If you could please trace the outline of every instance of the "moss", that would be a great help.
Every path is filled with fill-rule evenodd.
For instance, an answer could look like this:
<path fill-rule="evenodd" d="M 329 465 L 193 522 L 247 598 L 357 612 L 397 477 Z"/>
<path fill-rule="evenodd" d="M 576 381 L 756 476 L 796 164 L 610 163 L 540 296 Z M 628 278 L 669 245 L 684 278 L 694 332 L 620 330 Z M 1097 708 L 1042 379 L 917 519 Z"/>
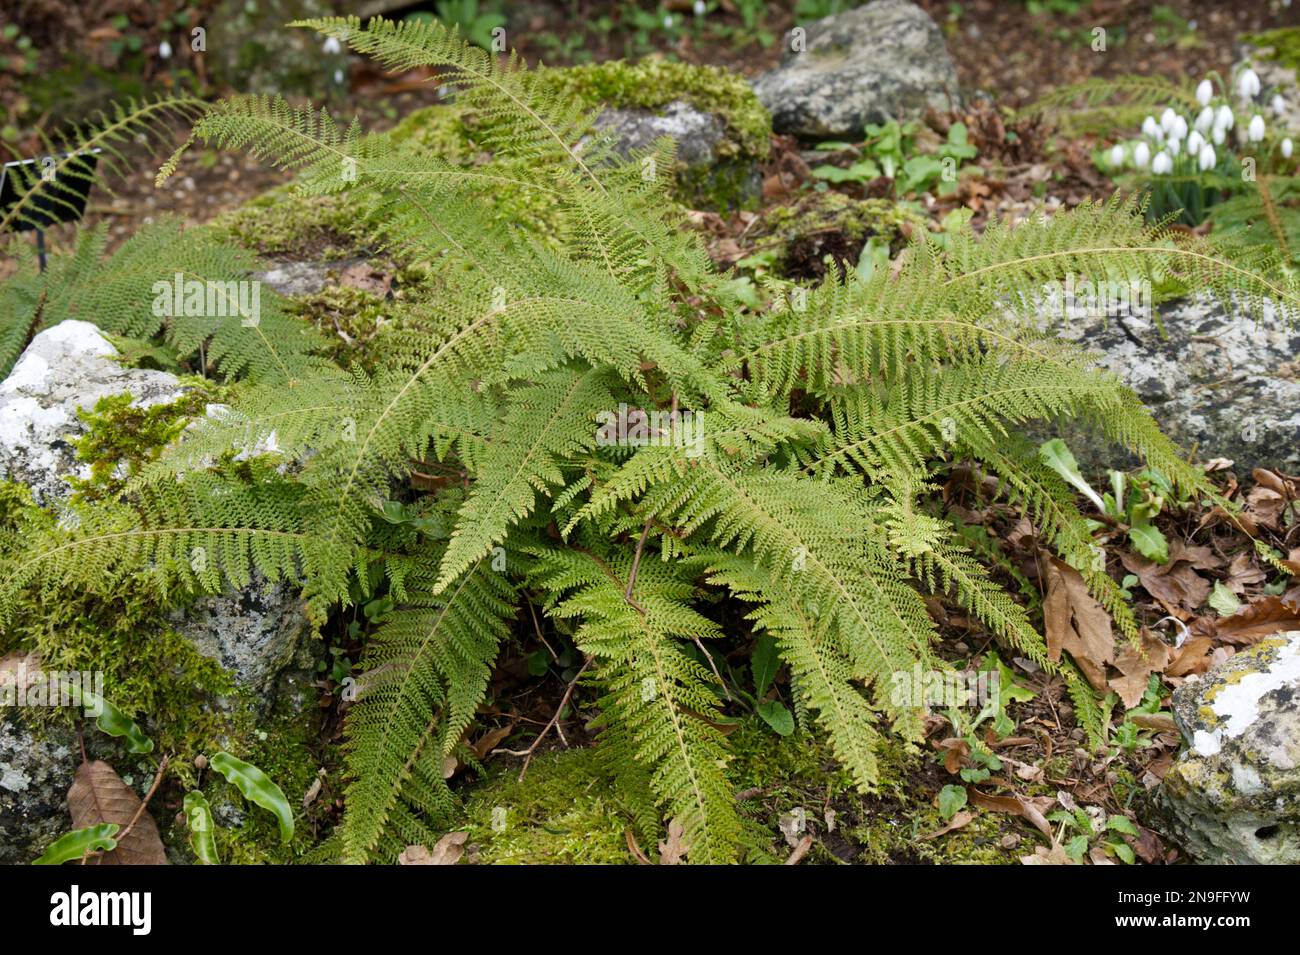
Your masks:
<path fill-rule="evenodd" d="M 260 255 L 329 259 L 349 257 L 364 249 L 378 247 L 381 243 L 379 222 L 370 210 L 358 207 L 357 194 L 315 196 L 300 194 L 291 184 L 272 189 L 237 208 L 217 216 L 210 225 L 219 235 Z"/>
<path fill-rule="evenodd" d="M 890 244 L 891 255 L 898 252 L 916 229 L 927 229 L 927 219 L 911 206 L 884 199 L 854 199 L 842 193 L 828 190 L 809 194 L 792 203 L 776 206 L 767 211 L 756 232 L 758 257 L 768 262 L 782 275 L 795 278 L 820 278 L 825 272 L 824 258 L 829 254 L 838 263 L 855 266 L 868 238 L 878 236 Z"/>
<path fill-rule="evenodd" d="M 678 100 L 686 102 L 702 112 L 718 115 L 727 125 L 727 138 L 718 150 L 720 158 L 766 158 L 770 150 L 771 118 L 744 77 L 720 67 L 694 65 L 649 57 L 635 64 L 621 60 L 544 71 L 541 81 L 557 92 L 574 98 L 591 107 L 604 105 L 615 108 L 656 110 Z"/>
<path fill-rule="evenodd" d="M 1285 27 L 1261 33 L 1242 35 L 1241 40 L 1258 48 L 1262 59 L 1276 62 L 1285 67 L 1300 72 L 1300 27 Z"/>
<path fill-rule="evenodd" d="M 632 862 L 624 831 L 633 827 L 630 809 L 620 801 L 602 772 L 594 749 L 575 749 L 538 756 L 530 765 L 524 781 L 519 783 L 515 767 L 502 769 L 488 781 L 473 788 L 465 809 L 468 844 L 477 847 L 474 854 L 477 862 L 492 864 L 620 864 Z"/>
<path fill-rule="evenodd" d="M 744 719 L 728 737 L 733 756 L 727 773 L 740 798 L 744 863 L 781 863 L 792 851 L 780 826 L 801 814 L 815 839 L 806 861 L 813 863 L 883 863 L 1008 864 L 1028 850 L 1003 848 L 1000 843 L 1009 832 L 1032 838 L 1008 816 L 979 811 L 967 826 L 935 839 L 920 839 L 945 827 L 933 798 L 943 781 L 921 755 L 896 740 L 883 740 L 878 755 L 881 777 L 877 793 L 859 794 L 824 742 L 798 733 L 779 738 L 757 718 Z M 535 758 L 521 784 L 513 767 L 499 770 L 489 779 L 468 788 L 464 824 L 472 856 L 479 863 L 632 863 L 625 832 L 634 828 L 631 807 L 620 799 L 592 749 L 574 749 Z M 642 844 L 641 849 L 653 858 L 655 847 Z"/>
<path fill-rule="evenodd" d="M 144 465 L 157 459 L 163 448 L 179 436 L 191 419 L 202 412 L 208 403 L 220 400 L 219 389 L 202 379 L 195 378 L 181 381 L 189 390 L 174 401 L 139 407 L 129 393 L 100 397 L 92 410 L 79 409 L 78 414 L 88 430 L 76 442 L 76 459 L 90 465 L 90 478 L 70 478 L 77 500 L 92 501 L 116 497 L 124 488 L 127 480 Z"/>

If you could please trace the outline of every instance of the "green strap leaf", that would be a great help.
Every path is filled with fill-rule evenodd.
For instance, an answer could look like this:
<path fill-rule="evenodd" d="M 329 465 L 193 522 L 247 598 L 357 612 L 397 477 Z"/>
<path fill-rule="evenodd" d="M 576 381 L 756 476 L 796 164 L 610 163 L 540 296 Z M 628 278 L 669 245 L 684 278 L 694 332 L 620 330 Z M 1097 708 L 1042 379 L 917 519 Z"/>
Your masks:
<path fill-rule="evenodd" d="M 60 865 L 68 861 L 81 859 L 87 852 L 100 851 L 114 851 L 117 847 L 116 835 L 120 828 L 118 823 L 105 823 L 72 831 L 55 840 L 41 856 L 32 863 L 36 865 Z"/>
<path fill-rule="evenodd" d="M 219 752 L 211 758 L 210 765 L 238 788 L 247 799 L 275 815 L 279 823 L 282 842 L 288 842 L 292 837 L 294 830 L 294 819 L 289 803 L 282 790 L 261 770 L 224 752 Z"/>
<path fill-rule="evenodd" d="M 215 825 L 209 804 L 205 796 L 199 791 L 191 791 L 184 797 L 183 810 L 190 832 L 190 844 L 200 864 L 207 865 L 220 865 L 215 838 Z"/>
<path fill-rule="evenodd" d="M 87 710 L 87 715 L 97 712 L 96 725 L 99 729 L 111 736 L 125 738 L 128 751 L 134 754 L 146 754 L 153 751 L 154 745 L 152 739 L 146 736 L 137 724 L 112 703 L 100 695 L 71 683 L 65 683 L 75 701 Z"/>

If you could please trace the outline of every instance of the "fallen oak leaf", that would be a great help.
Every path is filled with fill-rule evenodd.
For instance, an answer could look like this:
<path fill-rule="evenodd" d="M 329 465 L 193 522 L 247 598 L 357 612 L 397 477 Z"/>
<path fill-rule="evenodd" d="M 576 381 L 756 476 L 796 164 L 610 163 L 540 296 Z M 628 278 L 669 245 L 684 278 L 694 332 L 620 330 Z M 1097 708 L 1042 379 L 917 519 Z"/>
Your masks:
<path fill-rule="evenodd" d="M 1093 686 L 1099 690 L 1106 689 L 1105 666 L 1114 660 L 1114 641 L 1110 615 L 1092 596 L 1079 572 L 1054 556 L 1044 554 L 1047 580 L 1047 595 L 1042 603 L 1049 656 L 1054 663 L 1059 661 L 1063 650 L 1069 653 Z"/>
<path fill-rule="evenodd" d="M 971 787 L 968 791 L 971 804 L 981 809 L 1021 816 L 1028 821 L 1050 840 L 1053 835 L 1051 826 L 1042 813 L 1031 803 L 1015 795 L 1002 796 L 983 793 Z"/>
<path fill-rule="evenodd" d="M 936 831 L 918 836 L 917 838 L 923 841 L 928 841 L 940 837 L 967 825 L 975 818 L 974 814 L 966 810 L 961 810 L 954 815 L 947 825 Z M 811 835 L 804 838 L 811 843 Z"/>
<path fill-rule="evenodd" d="M 1194 631 L 1200 630 L 1204 634 L 1238 646 L 1247 646 L 1280 631 L 1300 629 L 1300 603 L 1284 597 L 1270 596 L 1261 597 L 1236 614 L 1212 620 L 1202 616 L 1193 626 Z"/>
<path fill-rule="evenodd" d="M 164 865 L 168 862 L 156 823 L 140 799 L 107 762 L 96 760 L 78 765 L 67 799 L 74 829 L 83 829 L 106 823 L 121 825 L 116 849 L 93 858 L 93 864 L 120 865 Z"/>
<path fill-rule="evenodd" d="M 469 835 L 466 831 L 449 832 L 441 837 L 432 850 L 422 845 L 408 845 L 398 857 L 398 865 L 453 865 L 459 862 L 464 853 L 464 845 Z"/>

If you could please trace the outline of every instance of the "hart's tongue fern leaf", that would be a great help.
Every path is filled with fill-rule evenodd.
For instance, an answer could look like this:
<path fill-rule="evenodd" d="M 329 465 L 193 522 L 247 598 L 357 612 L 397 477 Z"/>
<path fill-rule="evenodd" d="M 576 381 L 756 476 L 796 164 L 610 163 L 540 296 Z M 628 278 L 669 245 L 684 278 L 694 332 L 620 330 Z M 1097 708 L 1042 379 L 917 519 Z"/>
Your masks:
<path fill-rule="evenodd" d="M 1029 422 L 1077 417 L 1160 468 L 1183 490 L 1213 493 L 1161 434 L 1135 395 L 1040 323 L 1042 288 L 1070 274 L 1208 287 L 1224 299 L 1255 311 L 1268 298 L 1291 315 L 1300 304 L 1296 284 L 1266 258 L 1225 256 L 1146 223 L 1130 201 L 1085 205 L 1017 228 L 958 235 L 942 250 L 919 236 L 893 273 L 832 281 L 759 314 L 737 311 L 719 292 L 701 244 L 665 196 L 672 144 L 620 158 L 594 125 L 513 57 L 498 61 L 435 23 L 306 21 L 394 70 L 430 65 L 480 122 L 481 143 L 505 163 L 466 167 L 269 98 L 235 97 L 209 108 L 194 124 L 193 139 L 249 152 L 298 171 L 303 189 L 343 194 L 380 221 L 392 255 L 440 260 L 448 289 L 415 308 L 412 322 L 374 342 L 372 373 L 334 368 L 275 309 L 264 340 L 124 315 L 163 246 L 185 247 L 186 270 L 200 276 L 249 267 L 227 250 L 163 230 L 142 235 L 102 268 L 102 281 L 48 289 L 51 309 L 83 316 L 94 307 L 118 330 L 144 336 L 162 331 L 180 351 L 205 340 L 229 375 L 247 375 L 231 406 L 192 426 L 178 446 L 133 478 L 124 500 L 78 511 L 79 521 L 5 543 L 2 614 L 26 588 L 98 587 L 106 575 L 143 570 L 163 585 L 213 589 L 247 581 L 254 570 L 303 582 L 318 614 L 384 586 L 399 604 L 370 642 L 347 721 L 349 785 L 338 845 L 347 862 L 391 861 L 407 843 L 431 843 L 455 805 L 443 765 L 466 751 L 465 736 L 518 607 L 537 603 L 583 654 L 582 685 L 599 695 L 593 729 L 645 840 L 676 818 L 694 862 L 735 860 L 742 828 L 727 779 L 726 692 L 709 649 L 763 630 L 776 640 L 800 722 L 827 736 L 836 755 L 864 790 L 877 782 L 875 747 L 882 731 L 920 741 L 923 712 L 893 692 L 892 675 L 943 666 L 922 594 L 941 592 L 977 617 L 998 641 L 1061 675 L 1079 700 L 1087 697 L 1072 668 L 1054 663 L 1025 612 L 965 547 L 935 492 L 936 478 L 955 459 L 993 480 L 1048 544 L 1079 570 L 1126 635 L 1137 623 L 1097 552 L 1070 490 L 1020 434 Z M 555 206 L 552 242 L 501 223 L 486 202 L 500 188 L 536 191 Z M 446 522 L 393 515 L 393 485 L 422 467 L 445 475 L 421 500 Z M 642 440 L 613 443 L 598 438 L 601 420 L 618 413 L 674 410 L 705 416 L 645 422 Z M 0 287 L 21 323 L 34 308 L 31 281 Z M 99 249 L 89 248 L 65 268 L 98 277 Z M 0 357 L 16 355 L 26 331 L 0 335 Z M 269 449 L 241 464 L 230 453 Z"/>

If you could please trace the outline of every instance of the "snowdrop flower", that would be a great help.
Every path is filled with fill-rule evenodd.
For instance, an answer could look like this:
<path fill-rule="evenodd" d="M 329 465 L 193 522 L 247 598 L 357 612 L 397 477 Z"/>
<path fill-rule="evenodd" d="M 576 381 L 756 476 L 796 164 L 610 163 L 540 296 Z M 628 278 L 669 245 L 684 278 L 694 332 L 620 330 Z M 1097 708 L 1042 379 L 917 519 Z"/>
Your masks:
<path fill-rule="evenodd" d="M 1203 106 L 1207 106 L 1213 97 L 1213 88 L 1210 80 L 1207 78 L 1201 81 L 1196 90 L 1196 98 L 1199 104 Z"/>
<path fill-rule="evenodd" d="M 1110 149 L 1109 159 L 1112 166 L 1118 167 L 1123 165 L 1125 157 L 1123 145 L 1117 144 Z"/>
<path fill-rule="evenodd" d="M 1160 127 L 1167 133 L 1173 128 L 1177 115 L 1171 108 L 1168 107 L 1162 112 L 1159 123 Z"/>
<path fill-rule="evenodd" d="M 1134 165 L 1138 168 L 1146 168 L 1151 158 L 1150 149 L 1146 142 L 1141 142 L 1135 147 L 1133 157 Z"/>
<path fill-rule="evenodd" d="M 1189 128 L 1187 120 L 1184 117 L 1176 115 L 1169 132 L 1169 138 L 1173 140 L 1181 140 L 1187 137 Z"/>
<path fill-rule="evenodd" d="M 1152 172 L 1158 175 L 1166 174 L 1172 171 L 1173 167 L 1172 160 L 1168 154 L 1162 151 L 1155 155 L 1151 163 Z"/>
<path fill-rule="evenodd" d="M 1237 83 L 1237 90 L 1241 100 L 1246 101 L 1259 94 L 1261 85 L 1258 75 L 1252 69 L 1248 68 L 1240 74 Z"/>
<path fill-rule="evenodd" d="M 1150 137 L 1154 137 L 1158 135 L 1159 128 L 1153 116 L 1147 116 L 1144 120 L 1141 129 L 1143 134 Z"/>
<path fill-rule="evenodd" d="M 1189 155 L 1198 153 L 1206 142 L 1199 131 L 1193 131 L 1188 138 L 1186 144 Z"/>
<path fill-rule="evenodd" d="M 1216 111 L 1212 106 L 1207 105 L 1202 110 L 1198 116 L 1194 124 L 1194 128 L 1203 134 L 1208 133 L 1213 127 L 1215 121 Z"/>
<path fill-rule="evenodd" d="M 706 3 L 702 0 L 695 0 L 693 7 L 694 16 L 703 16 L 706 12 Z"/>
<path fill-rule="evenodd" d="M 169 59 L 172 55 L 173 50 L 169 42 L 164 40 L 159 44 L 158 53 L 159 57 L 163 59 Z"/>
<path fill-rule="evenodd" d="M 663 19 L 663 26 L 665 30 L 671 30 L 675 24 L 671 14 L 666 14 Z"/>
<path fill-rule="evenodd" d="M 1217 164 L 1217 157 L 1213 146 L 1207 143 L 1203 145 L 1199 152 L 1198 161 L 1198 166 L 1201 171 L 1207 171 L 1213 169 Z"/>
<path fill-rule="evenodd" d="M 1286 112 L 1287 104 L 1284 98 L 1279 94 L 1275 94 L 1270 103 L 1272 111 L 1276 114 L 1282 114 Z"/>
<path fill-rule="evenodd" d="M 328 55 L 338 55 L 341 51 L 341 45 L 339 41 L 336 37 L 331 36 L 327 38 L 322 45 L 323 52 Z"/>
<path fill-rule="evenodd" d="M 1249 141 L 1254 142 L 1262 141 L 1265 135 L 1265 124 L 1261 115 L 1257 114 L 1250 121 L 1247 132 L 1247 137 Z"/>
<path fill-rule="evenodd" d="M 1226 136 L 1226 131 L 1223 127 L 1217 126 L 1212 131 L 1211 137 L 1214 144 L 1217 145 L 1221 145 L 1225 142 Z"/>
<path fill-rule="evenodd" d="M 1291 158 L 1293 151 L 1293 145 L 1292 140 L 1288 137 L 1283 140 L 1280 145 L 1281 152 L 1284 158 Z"/>
<path fill-rule="evenodd" d="M 1235 121 L 1235 117 L 1231 109 L 1225 103 L 1219 107 L 1216 115 L 1214 125 L 1216 129 L 1220 128 L 1225 130 L 1233 128 Z"/>

